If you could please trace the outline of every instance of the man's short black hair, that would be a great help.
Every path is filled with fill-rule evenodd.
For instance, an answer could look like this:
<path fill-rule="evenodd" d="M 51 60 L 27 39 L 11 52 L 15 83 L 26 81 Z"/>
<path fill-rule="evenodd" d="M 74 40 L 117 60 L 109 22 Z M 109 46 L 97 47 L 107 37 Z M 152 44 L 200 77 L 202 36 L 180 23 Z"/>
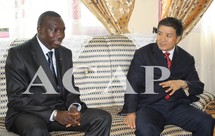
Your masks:
<path fill-rule="evenodd" d="M 173 27 L 176 31 L 177 36 L 181 36 L 183 33 L 183 26 L 182 22 L 178 19 L 173 17 L 167 17 L 163 19 L 159 22 L 157 29 L 158 28 L 159 30 L 159 27 L 163 25 L 164 26 L 168 26 Z"/>
<path fill-rule="evenodd" d="M 61 17 L 59 14 L 53 11 L 47 11 L 43 13 L 39 16 L 37 24 L 37 27 L 41 26 L 44 21 L 44 20 L 47 16 L 56 17 Z"/>

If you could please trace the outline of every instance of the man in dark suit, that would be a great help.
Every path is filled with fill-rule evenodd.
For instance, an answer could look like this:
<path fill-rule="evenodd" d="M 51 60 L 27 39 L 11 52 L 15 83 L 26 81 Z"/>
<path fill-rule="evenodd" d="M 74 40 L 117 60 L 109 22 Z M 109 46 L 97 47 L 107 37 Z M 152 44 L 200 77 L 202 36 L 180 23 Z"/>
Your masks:
<path fill-rule="evenodd" d="M 136 94 L 126 94 L 125 99 L 124 112 L 127 113 L 124 121 L 130 128 L 134 128 L 136 136 L 159 136 L 163 130 L 165 125 L 169 124 L 173 124 L 193 133 L 193 136 L 212 136 L 213 134 L 214 122 L 212 117 L 206 113 L 189 105 L 192 102 L 198 100 L 197 95 L 202 93 L 204 85 L 199 79 L 195 66 L 194 58 L 187 52 L 176 45 L 180 41 L 183 30 L 183 26 L 181 22 L 175 18 L 167 17 L 160 21 L 157 28 L 157 38 L 156 43 L 149 44 L 137 50 L 132 61 L 127 75 L 128 81 Z M 170 75 L 162 81 L 160 80 L 164 73 L 165 74 Z M 152 75 L 150 78 L 151 73 L 147 73 L 150 67 L 153 68 Z M 147 83 L 152 83 L 146 80 L 154 80 L 153 84 L 146 84 Z M 152 85 L 153 90 L 149 90 L 151 85 Z M 163 68 L 170 72 L 164 72 Z M 164 55 L 166 52 L 167 56 Z"/>
<path fill-rule="evenodd" d="M 63 86 L 62 79 L 65 72 L 72 68 L 72 52 L 68 49 L 62 46 L 61 43 L 65 35 L 65 26 L 61 17 L 58 13 L 51 11 L 47 11 L 40 15 L 37 26 L 37 34 L 31 39 L 24 43 L 9 50 L 5 68 L 6 72 L 7 91 L 8 99 L 8 109 L 6 117 L 6 128 L 10 131 L 12 131 L 22 136 L 49 136 L 51 131 L 84 131 L 86 136 L 109 136 L 111 124 L 111 115 L 107 112 L 99 109 L 87 108 L 86 104 L 80 100 L 78 93 L 72 93 Z M 51 51 L 53 52 L 53 57 L 49 59 L 47 53 Z M 76 90 L 73 92 L 78 92 L 78 88 L 74 86 L 74 79 L 70 81 Z M 46 72 L 46 75 L 41 76 L 42 71 Z M 51 86 L 55 90 L 47 91 Z M 48 77 L 49 81 L 44 82 L 46 78 L 44 77 Z M 73 75 L 69 75 L 72 79 Z"/>

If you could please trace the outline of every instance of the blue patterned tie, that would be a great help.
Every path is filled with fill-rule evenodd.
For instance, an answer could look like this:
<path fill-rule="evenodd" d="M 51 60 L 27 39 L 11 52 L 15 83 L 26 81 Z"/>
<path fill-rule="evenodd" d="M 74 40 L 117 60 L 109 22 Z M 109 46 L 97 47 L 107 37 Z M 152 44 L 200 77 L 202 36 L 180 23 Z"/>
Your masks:
<path fill-rule="evenodd" d="M 53 76 L 56 77 L 56 76 L 55 72 L 52 58 L 53 54 L 53 53 L 54 52 L 50 51 L 46 54 L 48 57 L 48 61 L 49 67 L 51 71 Z"/>
<path fill-rule="evenodd" d="M 46 55 L 48 56 L 48 61 L 49 67 L 54 78 L 57 85 L 58 86 L 57 76 L 56 76 L 54 67 L 52 58 L 53 54 L 53 51 L 49 51 Z"/>

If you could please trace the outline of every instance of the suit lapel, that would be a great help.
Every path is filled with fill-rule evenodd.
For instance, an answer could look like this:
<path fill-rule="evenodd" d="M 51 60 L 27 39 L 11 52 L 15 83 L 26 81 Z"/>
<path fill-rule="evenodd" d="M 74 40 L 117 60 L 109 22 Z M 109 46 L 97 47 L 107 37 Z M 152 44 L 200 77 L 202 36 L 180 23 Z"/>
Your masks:
<path fill-rule="evenodd" d="M 57 48 L 59 49 L 55 49 L 56 64 L 57 69 L 56 67 L 57 71 L 57 77 L 59 85 L 62 86 L 62 76 L 63 78 L 62 71 L 62 66 L 64 66 L 62 63 L 62 54 L 61 47 Z"/>
<path fill-rule="evenodd" d="M 156 42 L 153 46 L 153 54 L 155 58 L 155 60 L 158 61 L 154 63 L 159 66 L 167 67 L 167 62 L 162 51 L 159 49 L 157 44 Z"/>
<path fill-rule="evenodd" d="M 35 60 L 35 62 L 39 65 L 37 66 L 42 66 L 43 69 L 48 77 L 50 81 L 56 90 L 57 86 L 55 80 L 53 77 L 51 72 L 49 68 L 47 60 L 44 54 L 43 53 L 42 49 L 40 47 L 38 42 L 36 38 L 36 35 L 33 39 L 32 50 L 32 54 Z"/>
<path fill-rule="evenodd" d="M 177 59 L 180 57 L 177 57 L 181 55 L 180 54 L 178 46 L 175 46 L 175 50 L 173 55 L 171 68 L 171 72 L 174 72 L 177 68 L 177 64 L 180 63 L 178 62 L 182 60 Z"/>

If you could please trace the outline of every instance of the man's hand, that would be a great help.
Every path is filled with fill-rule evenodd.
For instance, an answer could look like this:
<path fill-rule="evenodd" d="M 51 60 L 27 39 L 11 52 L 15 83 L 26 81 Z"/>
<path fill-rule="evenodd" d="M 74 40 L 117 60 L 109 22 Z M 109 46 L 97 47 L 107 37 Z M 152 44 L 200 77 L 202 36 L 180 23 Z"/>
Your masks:
<path fill-rule="evenodd" d="M 136 127 L 136 113 L 128 113 L 126 117 L 124 119 L 124 123 L 129 127 L 133 129 L 137 128 Z"/>
<path fill-rule="evenodd" d="M 77 109 L 76 107 L 72 107 L 70 111 L 59 111 L 57 112 L 56 121 L 63 125 L 65 125 L 67 127 L 74 126 L 72 127 L 79 126 L 80 126 L 80 113 Z"/>
<path fill-rule="evenodd" d="M 168 80 L 170 81 L 163 82 L 158 85 L 162 86 L 162 88 L 169 88 L 164 92 L 169 93 L 170 96 L 174 94 L 175 92 L 181 88 L 184 89 L 188 87 L 187 83 L 185 81 L 181 80 Z"/>

